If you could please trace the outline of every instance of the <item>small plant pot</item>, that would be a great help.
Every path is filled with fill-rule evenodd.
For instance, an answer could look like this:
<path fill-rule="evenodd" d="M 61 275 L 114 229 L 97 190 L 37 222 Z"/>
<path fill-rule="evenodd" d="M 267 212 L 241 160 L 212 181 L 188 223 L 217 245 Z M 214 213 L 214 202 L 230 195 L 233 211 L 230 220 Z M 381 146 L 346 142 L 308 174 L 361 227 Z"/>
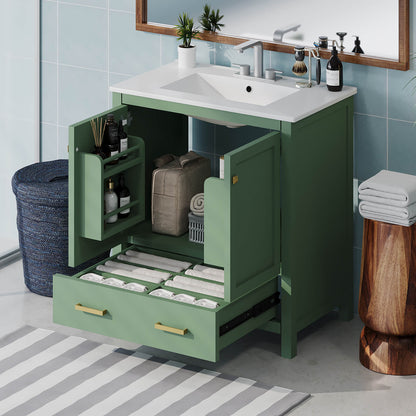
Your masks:
<path fill-rule="evenodd" d="M 195 67 L 196 63 L 196 48 L 195 46 L 191 46 L 187 48 L 186 48 L 179 44 L 178 49 L 178 67 L 181 68 L 191 68 Z"/>

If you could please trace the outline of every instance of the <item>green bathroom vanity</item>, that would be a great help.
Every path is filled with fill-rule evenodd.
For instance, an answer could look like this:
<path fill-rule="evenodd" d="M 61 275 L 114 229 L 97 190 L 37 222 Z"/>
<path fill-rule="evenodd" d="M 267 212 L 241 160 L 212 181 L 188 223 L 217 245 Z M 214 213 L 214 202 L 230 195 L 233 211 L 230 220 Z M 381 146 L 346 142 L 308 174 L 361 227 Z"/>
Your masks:
<path fill-rule="evenodd" d="M 281 334 L 281 355 L 289 358 L 296 355 L 298 332 L 337 307 L 341 319 L 352 319 L 353 296 L 352 285 L 352 182 L 353 97 L 356 88 L 346 87 L 339 93 L 329 93 L 324 85 L 303 90 L 293 89 L 296 80 L 288 78 L 281 79 L 282 93 L 275 102 L 261 103 L 262 97 L 246 96 L 237 89 L 251 85 L 255 93 L 261 81 L 238 77 L 229 68 L 209 66 L 180 71 L 174 63 L 112 86 L 114 107 L 99 116 L 113 113 L 116 119 L 130 111 L 133 118 L 128 131 L 130 148 L 125 152 L 127 158 L 114 165 L 92 153 L 94 144 L 89 119 L 70 127 L 69 160 L 69 265 L 74 266 L 117 246 L 113 254 L 133 247 L 140 251 L 199 264 L 203 263 L 224 268 L 224 300 L 181 290 L 168 289 L 218 301 L 219 307 L 211 309 L 152 296 L 148 292 L 163 285 L 144 282 L 149 291 L 140 293 L 79 279 L 85 273 L 95 270 L 95 266 L 74 276 L 54 275 L 54 322 L 210 361 L 218 361 L 220 350 L 255 329 L 265 329 Z M 188 116 L 211 120 L 226 125 L 247 125 L 270 129 L 269 133 L 224 155 L 224 179 L 210 178 L 205 181 L 205 245 L 189 242 L 187 235 L 176 237 L 152 233 L 150 212 L 151 180 L 154 158 L 166 153 L 183 154 L 188 150 Z M 131 195 L 130 216 L 108 225 L 104 220 L 115 213 L 104 215 L 104 183 L 109 178 L 116 178 L 123 171 Z M 222 85 L 233 84 L 237 90 L 229 89 L 227 98 L 221 94 Z M 106 277 L 119 277 L 103 272 L 96 272 Z"/>

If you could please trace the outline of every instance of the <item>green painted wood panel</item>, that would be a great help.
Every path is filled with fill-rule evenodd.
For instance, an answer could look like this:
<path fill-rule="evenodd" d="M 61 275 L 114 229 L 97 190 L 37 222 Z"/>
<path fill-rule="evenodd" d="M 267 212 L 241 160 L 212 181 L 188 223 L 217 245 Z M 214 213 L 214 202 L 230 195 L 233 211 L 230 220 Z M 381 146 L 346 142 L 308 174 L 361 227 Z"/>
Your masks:
<path fill-rule="evenodd" d="M 238 123 L 275 130 L 280 130 L 281 123 L 279 120 L 275 120 L 236 113 L 207 108 L 154 99 L 123 94 L 122 95 L 121 100 L 123 104 L 140 107 L 144 107 L 191 116 L 202 117 L 215 120 Z"/>
<path fill-rule="evenodd" d="M 219 299 L 189 291 L 167 287 L 171 292 L 188 294 L 197 298 L 207 298 L 219 302 L 217 309 L 209 309 L 148 295 L 150 291 L 163 286 L 95 270 L 96 265 L 91 267 L 71 277 L 58 274 L 54 275 L 53 320 L 57 323 L 166 350 L 212 361 L 218 361 L 220 350 L 253 330 L 262 326 L 276 315 L 277 306 L 271 308 L 261 314 L 249 319 L 220 337 L 219 332 L 220 326 L 247 311 L 260 302 L 277 292 L 278 281 L 274 278 L 232 303 Z M 105 277 L 115 277 L 128 282 L 137 281 L 149 288 L 146 292 L 138 293 L 79 279 L 81 275 L 92 271 Z M 161 322 L 166 325 L 181 329 L 187 328 L 189 331 L 184 337 L 154 329 L 155 322 Z M 106 309 L 107 313 L 103 317 L 75 310 L 75 305 L 79 303 L 84 306 L 100 310 Z M 149 249 L 150 253 L 191 261 L 196 260 Z M 105 263 L 106 259 L 99 264 Z"/>
<path fill-rule="evenodd" d="M 152 225 L 150 219 L 142 223 L 138 226 L 134 235 L 129 236 L 128 242 L 140 246 L 145 247 L 148 249 L 153 249 L 163 251 L 195 258 L 202 262 L 204 258 L 203 252 L 204 248 L 203 244 L 196 243 L 189 241 L 189 237 L 188 233 L 178 237 L 174 236 L 152 233 Z"/>
<path fill-rule="evenodd" d="M 60 275 L 54 275 L 54 299 L 53 316 L 56 323 L 138 343 L 198 358 L 214 361 L 218 360 L 218 350 L 216 332 L 216 314 L 211 310 L 147 295 Z M 182 336 L 162 331 L 154 328 L 156 322 L 180 329 L 188 328 L 188 333 Z M 75 305 L 79 303 L 90 308 L 104 309 L 108 311 L 103 317 L 75 310 Z"/>
<path fill-rule="evenodd" d="M 226 187 L 223 179 L 211 177 L 206 180 L 204 184 L 204 260 L 207 264 L 219 267 L 224 268 L 226 263 L 225 259 L 227 239 L 223 237 L 226 229 L 226 208 L 225 203 L 227 199 L 226 194 Z"/>
<path fill-rule="evenodd" d="M 352 242 L 352 154 L 353 128 L 352 97 L 295 124 L 282 123 L 282 174 L 281 181 L 282 239 L 281 316 L 282 356 L 289 357 L 296 355 L 297 332 L 338 307 L 346 320 L 352 318 L 353 297 L 352 286 L 353 279 Z"/>
<path fill-rule="evenodd" d="M 68 255 L 69 253 L 68 265 L 74 267 L 107 251 L 120 243 L 120 235 L 114 235 L 103 241 L 97 241 L 81 237 L 81 223 L 83 220 L 80 214 L 86 201 L 82 197 L 84 183 L 85 173 L 82 167 L 83 165 L 81 161 L 84 153 L 92 153 L 94 149 L 94 142 L 90 122 L 92 118 L 100 117 L 105 118 L 108 113 L 113 113 L 116 119 L 127 114 L 127 107 L 122 105 L 84 120 L 69 127 L 69 179 L 68 234 Z"/>
<path fill-rule="evenodd" d="M 271 133 L 224 155 L 224 180 L 210 179 L 206 181 L 205 194 L 205 215 L 207 238 L 204 245 L 204 259 L 206 263 L 223 266 L 225 274 L 225 300 L 232 301 L 256 288 L 272 277 L 277 277 L 280 269 L 280 196 L 279 191 L 280 177 L 280 133 Z"/>

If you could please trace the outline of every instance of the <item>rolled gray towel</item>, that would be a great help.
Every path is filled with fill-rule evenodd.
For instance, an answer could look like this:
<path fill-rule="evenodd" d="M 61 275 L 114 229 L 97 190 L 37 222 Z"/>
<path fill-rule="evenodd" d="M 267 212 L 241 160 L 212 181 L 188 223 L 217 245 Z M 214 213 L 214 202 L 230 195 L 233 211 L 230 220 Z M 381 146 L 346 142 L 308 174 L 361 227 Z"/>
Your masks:
<path fill-rule="evenodd" d="M 190 209 L 193 214 L 199 216 L 204 216 L 204 193 L 198 193 L 193 196 L 190 202 Z"/>

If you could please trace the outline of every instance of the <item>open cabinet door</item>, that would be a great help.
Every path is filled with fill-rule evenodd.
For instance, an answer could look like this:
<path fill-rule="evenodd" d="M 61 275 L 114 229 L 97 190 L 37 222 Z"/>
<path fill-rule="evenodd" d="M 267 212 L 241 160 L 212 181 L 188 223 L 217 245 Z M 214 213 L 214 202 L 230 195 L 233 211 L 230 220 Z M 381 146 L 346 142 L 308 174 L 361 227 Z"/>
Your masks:
<path fill-rule="evenodd" d="M 232 301 L 265 283 L 279 274 L 280 266 L 280 197 L 279 193 L 280 135 L 277 131 L 265 136 L 224 155 L 224 179 L 210 178 L 205 183 L 205 229 L 204 262 L 225 268 L 225 300 Z"/>
<path fill-rule="evenodd" d="M 119 159 L 117 164 L 111 164 L 118 156 L 103 160 L 100 156 L 94 154 L 94 142 L 90 122 L 90 118 L 69 127 L 69 207 L 68 238 L 69 266 L 74 267 L 105 252 L 126 240 L 126 233 L 131 232 L 133 228 L 143 221 L 145 216 L 144 175 L 145 152 L 144 143 L 141 138 L 129 135 L 129 148 L 119 155 L 125 156 L 124 160 Z M 115 210 L 112 214 L 104 214 L 104 194 L 107 182 L 110 178 L 117 184 L 117 179 L 122 172 L 125 176 L 125 180 L 131 195 L 131 203 Z M 105 118 L 108 113 L 112 113 L 117 120 L 127 115 L 127 106 L 119 106 L 92 118 Z M 112 224 L 106 223 L 106 218 L 112 215 L 117 215 L 120 210 L 130 208 L 129 216 Z"/>

